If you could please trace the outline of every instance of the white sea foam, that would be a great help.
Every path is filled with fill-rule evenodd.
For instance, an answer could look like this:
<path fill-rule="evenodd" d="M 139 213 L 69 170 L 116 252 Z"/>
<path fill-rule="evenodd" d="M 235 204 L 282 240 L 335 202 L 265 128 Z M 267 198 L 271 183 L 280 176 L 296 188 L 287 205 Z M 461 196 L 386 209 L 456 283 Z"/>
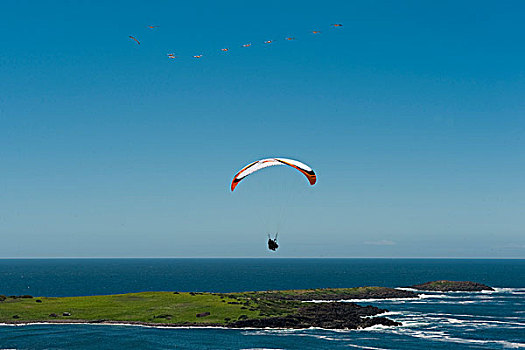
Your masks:
<path fill-rule="evenodd" d="M 366 331 L 381 330 L 390 329 L 396 326 L 389 326 L 378 324 L 379 325 L 375 325 L 365 328 L 360 328 L 352 330 L 350 331 Z"/>
<path fill-rule="evenodd" d="M 291 332 L 282 332 L 281 334 L 277 334 L 273 332 L 270 334 L 277 335 L 288 336 L 292 334 L 293 336 L 310 337 L 322 340 L 334 341 L 341 342 L 341 341 L 348 342 L 350 340 L 347 338 L 337 338 L 329 335 L 319 334 L 315 334 L 304 332 L 304 330 L 291 330 Z M 387 349 L 370 346 L 354 344 L 349 344 L 347 343 L 346 346 L 356 348 L 367 350 L 389 350 Z M 334 330 L 329 330 L 317 328 L 310 328 L 310 330 L 318 330 L 329 331 L 334 334 Z M 342 331 L 340 329 L 339 331 L 335 331 L 335 333 Z M 343 332 L 347 333 L 350 331 L 345 331 Z M 265 333 L 266 336 L 270 333 Z M 361 338 L 362 341 L 366 338 Z"/>
<path fill-rule="evenodd" d="M 418 298 L 387 298 L 383 299 L 377 298 L 370 298 L 366 299 L 347 299 L 337 300 L 337 302 L 346 302 L 357 303 L 378 302 L 386 301 L 393 302 L 391 301 L 398 302 L 404 302 L 408 300 L 418 300 Z M 310 300 L 308 301 L 304 301 L 302 302 L 309 303 L 325 303 L 334 302 L 334 300 Z"/>
<path fill-rule="evenodd" d="M 467 314 L 460 314 L 440 313 L 426 313 L 425 315 L 432 316 L 436 316 L 457 317 L 461 317 L 476 318 L 476 319 L 480 318 L 495 319 L 495 318 L 500 319 L 511 319 L 515 320 L 520 319 L 519 317 L 507 316 L 506 317 L 500 316 L 479 315 Z"/>
<path fill-rule="evenodd" d="M 525 293 L 525 287 L 516 288 L 498 287 L 494 287 L 494 290 L 496 291 L 485 291 L 483 292 L 490 293 L 504 293 L 517 294 L 521 294 Z"/>
<path fill-rule="evenodd" d="M 395 289 L 405 291 L 417 292 L 421 292 L 418 290 L 413 288 L 405 287 L 397 287 L 393 289 Z"/>
<path fill-rule="evenodd" d="M 404 313 L 400 311 L 387 311 L 389 312 L 385 312 L 379 315 L 383 316 L 390 316 L 403 315 Z"/>
<path fill-rule="evenodd" d="M 336 338 L 332 335 L 328 334 L 320 334 L 310 333 L 307 331 L 328 331 L 332 334 L 337 333 L 330 330 L 318 328 L 312 328 L 307 329 L 286 329 L 278 330 L 274 329 L 262 330 L 258 330 L 251 332 L 243 332 L 243 335 L 263 335 L 286 336 L 291 336 L 289 335 L 304 337 L 311 337 L 324 340 L 335 341 L 342 341 L 346 339 L 340 338 Z"/>
<path fill-rule="evenodd" d="M 388 350 L 388 349 L 373 347 L 360 345 L 352 344 L 345 344 L 349 347 L 352 347 L 360 349 L 369 350 Z"/>
<path fill-rule="evenodd" d="M 421 299 L 457 299 L 458 297 L 459 296 L 450 295 L 442 293 L 435 293 L 437 294 L 431 293 L 423 293 L 419 295 L 420 300 Z"/>
<path fill-rule="evenodd" d="M 400 304 L 408 302 L 415 303 L 422 303 L 422 300 L 432 301 L 433 299 L 440 300 L 449 300 L 442 303 L 455 303 L 462 302 L 468 304 L 479 302 L 495 300 L 495 296 L 483 295 L 476 291 L 477 295 L 472 295 L 472 293 L 458 292 L 452 292 L 457 294 L 451 294 L 440 292 L 428 292 L 426 293 L 420 293 L 417 297 L 405 298 L 374 298 L 352 299 L 348 299 L 338 300 L 338 302 L 366 303 L 369 302 L 387 302 L 391 304 Z M 311 300 L 307 301 L 302 301 L 308 303 L 322 303 L 333 302 L 333 300 Z M 407 288 L 396 288 L 403 290 Z"/>
<path fill-rule="evenodd" d="M 391 302 L 404 303 L 404 302 L 412 300 L 416 300 L 420 299 L 417 297 L 413 297 L 415 298 L 382 298 L 384 299 L 378 298 L 356 299 L 349 299 L 337 300 L 339 302 L 364 303 L 371 302 L 386 302 L 384 301 Z M 303 302 L 316 303 L 320 303 L 333 302 L 333 300 L 311 300 L 309 301 L 305 301 Z"/>
<path fill-rule="evenodd" d="M 453 337 L 447 335 L 440 337 L 434 337 L 430 336 L 428 337 L 424 334 L 420 334 L 420 338 L 430 338 L 437 341 L 448 342 L 462 344 L 477 344 L 481 345 L 492 344 L 496 344 L 501 345 L 506 348 L 525 348 L 525 343 L 512 342 L 504 340 L 489 339 L 487 340 L 474 339 Z"/>
<path fill-rule="evenodd" d="M 489 303 L 503 303 L 506 302 L 502 300 L 498 300 L 496 296 L 480 295 L 472 296 L 474 295 L 457 295 L 435 294 L 421 294 L 418 300 L 410 300 L 409 302 L 412 304 L 466 304 Z"/>
<path fill-rule="evenodd" d="M 450 336 L 447 332 L 439 330 L 426 330 L 412 329 L 422 324 L 413 323 L 410 323 L 406 326 L 396 328 L 394 327 L 388 328 L 372 327 L 368 329 L 373 332 L 383 332 L 413 337 L 416 338 L 427 339 L 435 341 L 466 344 L 477 344 L 481 345 L 492 344 L 497 344 L 507 348 L 525 348 L 525 343 L 513 342 L 495 339 L 482 339 L 462 338 Z"/>
<path fill-rule="evenodd" d="M 473 315 L 468 315 L 467 319 L 457 318 L 462 316 L 461 315 L 439 314 L 415 314 L 409 315 L 405 314 L 395 318 L 395 320 L 402 323 L 402 328 L 419 328 L 423 327 L 426 329 L 432 328 L 441 329 L 444 327 L 463 328 L 473 330 L 496 328 L 500 329 L 503 327 L 507 329 L 524 329 L 525 323 L 514 319 L 512 320 L 476 319 L 472 319 Z"/>

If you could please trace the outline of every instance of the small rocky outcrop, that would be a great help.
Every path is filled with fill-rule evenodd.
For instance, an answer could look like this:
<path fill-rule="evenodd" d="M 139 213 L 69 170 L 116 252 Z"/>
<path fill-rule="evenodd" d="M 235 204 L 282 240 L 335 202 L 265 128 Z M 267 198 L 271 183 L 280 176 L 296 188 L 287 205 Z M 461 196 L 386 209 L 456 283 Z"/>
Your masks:
<path fill-rule="evenodd" d="M 49 317 L 55 317 L 55 318 L 59 316 L 55 313 L 51 313 L 50 315 L 49 313 Z"/>
<path fill-rule="evenodd" d="M 290 315 L 257 319 L 242 319 L 229 323 L 227 327 L 238 328 L 246 327 L 263 328 L 267 327 L 276 328 L 302 328 L 317 327 L 329 329 L 354 329 L 368 327 L 379 324 L 387 326 L 393 326 L 400 325 L 399 323 L 384 317 L 370 317 L 387 311 L 373 306 L 362 306 L 352 303 L 327 302 L 329 303 L 323 303 L 306 305 L 299 308 L 296 313 Z"/>
<path fill-rule="evenodd" d="M 171 314 L 163 314 L 155 316 L 152 318 L 163 318 L 169 320 L 171 320 L 172 316 Z"/>
<path fill-rule="evenodd" d="M 421 284 L 414 285 L 409 287 L 411 288 L 424 291 L 433 291 L 450 292 L 454 291 L 463 292 L 488 291 L 495 291 L 492 287 L 479 283 L 468 281 L 455 281 L 441 280 L 439 281 L 434 281 Z"/>
<path fill-rule="evenodd" d="M 210 312 L 201 312 L 203 313 L 198 313 L 197 312 L 196 317 L 200 318 L 201 317 L 205 317 L 210 315 Z"/>
<path fill-rule="evenodd" d="M 71 316 L 71 313 L 69 312 L 64 312 L 63 311 L 62 316 Z"/>

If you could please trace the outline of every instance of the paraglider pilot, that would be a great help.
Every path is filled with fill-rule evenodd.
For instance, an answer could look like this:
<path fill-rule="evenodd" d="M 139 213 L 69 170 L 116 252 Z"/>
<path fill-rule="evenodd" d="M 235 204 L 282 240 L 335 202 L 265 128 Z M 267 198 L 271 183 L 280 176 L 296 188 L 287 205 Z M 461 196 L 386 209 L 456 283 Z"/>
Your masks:
<path fill-rule="evenodd" d="M 271 251 L 276 251 L 279 246 L 277 242 L 277 238 L 278 232 L 272 240 L 269 233 L 268 236 L 268 249 L 273 250 Z"/>

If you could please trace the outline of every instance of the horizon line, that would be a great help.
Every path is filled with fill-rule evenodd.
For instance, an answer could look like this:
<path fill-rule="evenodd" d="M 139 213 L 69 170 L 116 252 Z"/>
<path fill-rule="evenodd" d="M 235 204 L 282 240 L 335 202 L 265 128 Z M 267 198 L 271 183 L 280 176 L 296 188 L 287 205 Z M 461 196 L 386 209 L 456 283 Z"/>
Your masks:
<path fill-rule="evenodd" d="M 272 257 L 264 256 L 234 257 L 214 256 L 210 257 L 190 256 L 167 256 L 155 257 L 151 256 L 143 257 L 132 256 L 116 257 L 112 256 L 92 257 L 71 257 L 50 256 L 46 257 L 0 257 L 0 260 L 23 260 L 54 259 L 134 259 L 437 259 L 453 259 L 460 260 L 458 259 L 475 260 L 525 260 L 525 257 L 389 257 L 373 256 L 369 257 L 365 256 L 351 257 L 310 257 L 306 256 L 294 257 Z"/>

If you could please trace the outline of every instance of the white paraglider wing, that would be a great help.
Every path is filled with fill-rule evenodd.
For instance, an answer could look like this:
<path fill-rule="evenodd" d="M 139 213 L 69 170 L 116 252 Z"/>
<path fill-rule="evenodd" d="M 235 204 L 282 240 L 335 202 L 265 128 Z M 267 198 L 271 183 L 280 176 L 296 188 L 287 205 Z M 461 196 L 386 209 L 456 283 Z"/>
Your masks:
<path fill-rule="evenodd" d="M 312 186 L 316 183 L 316 176 L 312 168 L 303 163 L 296 160 L 289 159 L 283 158 L 268 158 L 266 159 L 258 160 L 246 166 L 237 173 L 234 177 L 231 184 L 231 191 L 233 191 L 239 182 L 251 174 L 265 168 L 273 166 L 282 165 L 286 165 L 296 169 L 305 175 L 309 181 Z"/>

